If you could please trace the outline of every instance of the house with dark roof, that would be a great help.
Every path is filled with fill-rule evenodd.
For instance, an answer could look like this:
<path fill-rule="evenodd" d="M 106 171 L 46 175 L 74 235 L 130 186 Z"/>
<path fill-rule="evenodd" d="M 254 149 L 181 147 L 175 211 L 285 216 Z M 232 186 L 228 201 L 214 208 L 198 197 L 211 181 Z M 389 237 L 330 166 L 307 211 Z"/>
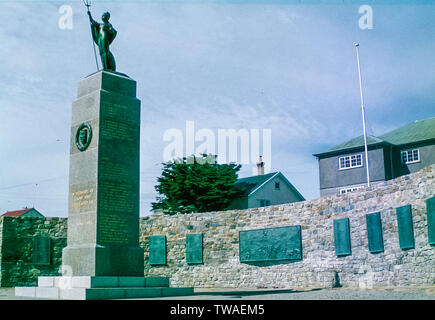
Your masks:
<path fill-rule="evenodd" d="M 424 120 L 419 120 L 384 134 L 377 137 L 368 135 L 367 140 L 370 183 L 373 185 L 411 173 L 418 171 L 425 167 L 435 163 L 435 117 Z M 320 196 L 336 194 L 343 194 L 365 188 L 367 184 L 366 168 L 363 135 L 313 155 L 318 158 L 319 168 Z"/>
<path fill-rule="evenodd" d="M 260 157 L 260 162 L 257 163 L 258 175 L 239 179 L 235 182 L 235 188 L 242 192 L 242 196 L 234 200 L 227 209 L 243 209 L 268 206 L 301 201 L 305 201 L 306 200 L 281 172 L 275 172 L 264 174 L 264 162 L 262 162 Z"/>
<path fill-rule="evenodd" d="M 9 211 L 3 214 L 2 217 L 37 217 L 41 218 L 45 217 L 38 211 L 34 208 L 26 208 L 24 209 L 12 211 Z"/>

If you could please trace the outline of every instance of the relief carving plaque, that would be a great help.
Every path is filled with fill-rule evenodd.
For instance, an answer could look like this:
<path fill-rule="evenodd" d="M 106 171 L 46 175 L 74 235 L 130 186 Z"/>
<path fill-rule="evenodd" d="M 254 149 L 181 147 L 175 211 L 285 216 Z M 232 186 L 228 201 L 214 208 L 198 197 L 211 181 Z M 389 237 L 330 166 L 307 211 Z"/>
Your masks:
<path fill-rule="evenodd" d="M 288 226 L 275 228 L 254 230 L 239 231 L 239 238 L 240 262 L 244 263 L 257 262 L 274 262 L 290 260 L 302 260 L 302 254 L 301 231 L 301 226 Z"/>

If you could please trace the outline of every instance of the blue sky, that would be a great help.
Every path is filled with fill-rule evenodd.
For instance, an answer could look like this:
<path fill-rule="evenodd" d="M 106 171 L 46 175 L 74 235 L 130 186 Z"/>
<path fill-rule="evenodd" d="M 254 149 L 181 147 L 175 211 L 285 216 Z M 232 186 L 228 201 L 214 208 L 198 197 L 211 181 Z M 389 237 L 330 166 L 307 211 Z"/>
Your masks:
<path fill-rule="evenodd" d="M 161 171 L 162 153 L 168 142 L 163 141 L 164 131 L 173 128 L 185 131 L 186 121 L 194 120 L 196 129 L 208 128 L 217 134 L 218 129 L 272 129 L 272 171 L 281 171 L 307 199 L 319 198 L 318 165 L 313 154 L 362 134 L 359 87 L 354 43 L 359 41 L 368 134 L 379 135 L 410 122 L 435 116 L 435 5 L 378 5 L 373 0 L 373 30 L 361 30 L 358 25 L 360 4 L 320 5 L 313 1 L 300 5 L 284 1 L 260 2 L 138 1 L 93 1 L 91 10 L 98 21 L 105 10 L 111 13 L 111 23 L 119 32 L 111 48 L 117 63 L 117 69 L 135 79 L 138 86 L 138 98 L 142 101 L 141 150 L 141 216 L 149 214 L 150 202 L 155 200 L 154 186 Z M 86 11 L 81 1 L 0 1 L 0 212 L 34 206 L 47 216 L 66 216 L 68 208 L 69 143 L 72 101 L 76 99 L 77 82 L 96 70 Z M 59 29 L 59 7 L 66 4 L 73 8 L 73 29 Z M 252 174 L 253 165 L 244 165 L 238 176 L 244 177 Z"/>

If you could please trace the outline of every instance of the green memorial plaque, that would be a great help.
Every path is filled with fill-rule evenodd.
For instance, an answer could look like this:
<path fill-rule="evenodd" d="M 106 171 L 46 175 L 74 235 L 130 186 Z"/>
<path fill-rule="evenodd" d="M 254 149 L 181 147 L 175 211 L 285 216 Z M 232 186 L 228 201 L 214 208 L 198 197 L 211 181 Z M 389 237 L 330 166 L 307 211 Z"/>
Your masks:
<path fill-rule="evenodd" d="M 202 233 L 200 234 L 187 234 L 186 237 L 186 260 L 187 264 L 199 264 L 203 263 L 203 237 Z"/>
<path fill-rule="evenodd" d="M 427 216 L 428 236 L 428 241 L 430 245 L 435 245 L 435 197 L 426 200 L 427 210 Z"/>
<path fill-rule="evenodd" d="M 239 232 L 239 240 L 240 262 L 244 263 L 265 262 L 274 262 L 292 260 L 302 260 L 301 227 L 299 226 L 287 226 L 289 227 L 284 227 L 265 229 L 242 231 Z"/>
<path fill-rule="evenodd" d="M 399 240 L 400 248 L 404 250 L 408 249 L 415 248 L 414 237 L 413 225 L 412 214 L 412 210 L 411 205 L 408 205 L 396 208 L 397 219 L 398 225 Z"/>
<path fill-rule="evenodd" d="M 369 252 L 374 253 L 383 252 L 384 250 L 382 230 L 382 226 L 380 212 L 369 214 L 366 215 L 367 231 L 368 242 Z"/>
<path fill-rule="evenodd" d="M 336 255 L 341 256 L 351 255 L 351 246 L 350 231 L 350 227 L 349 218 L 340 219 L 334 220 L 333 224 L 334 228 L 334 240 Z"/>
<path fill-rule="evenodd" d="M 150 236 L 149 239 L 149 264 L 152 265 L 165 265 L 166 263 L 166 236 L 162 235 L 160 236 Z"/>
<path fill-rule="evenodd" d="M 43 265 L 49 265 L 50 263 L 50 246 L 51 242 L 49 237 L 34 237 L 33 240 L 33 262 L 34 264 Z"/>

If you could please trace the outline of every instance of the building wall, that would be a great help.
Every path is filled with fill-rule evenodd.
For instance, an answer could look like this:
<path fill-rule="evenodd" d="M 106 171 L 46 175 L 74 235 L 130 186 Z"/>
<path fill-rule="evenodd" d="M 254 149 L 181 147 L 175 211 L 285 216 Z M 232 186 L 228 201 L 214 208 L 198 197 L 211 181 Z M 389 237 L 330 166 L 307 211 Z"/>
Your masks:
<path fill-rule="evenodd" d="M 427 166 L 432 165 L 435 161 L 435 141 L 424 143 L 403 146 L 394 148 L 394 165 L 395 177 L 396 177 L 416 172 Z M 420 161 L 416 163 L 406 164 L 401 164 L 401 151 L 412 149 L 416 149 L 414 148 L 419 148 Z"/>
<path fill-rule="evenodd" d="M 320 191 L 324 189 L 328 189 L 354 185 L 363 184 L 367 182 L 366 173 L 366 167 L 364 151 L 362 148 L 359 152 L 344 153 L 342 154 L 319 159 L 319 169 Z M 386 181 L 386 167 L 384 153 L 384 148 L 378 148 L 376 149 L 369 149 L 368 153 L 369 165 L 370 180 L 374 182 L 379 181 Z M 340 157 L 354 154 L 362 154 L 362 167 L 339 170 L 339 159 Z"/>
<path fill-rule="evenodd" d="M 322 189 L 320 192 L 320 196 L 323 197 L 336 195 L 340 193 L 340 190 L 344 188 L 344 185 L 343 187 L 339 186 L 341 187 L 330 188 L 326 189 Z M 371 187 L 376 188 L 381 185 L 385 185 L 385 181 L 379 181 L 375 182 L 371 181 Z M 365 182 L 357 184 L 354 185 L 356 186 L 360 186 L 364 185 L 364 189 L 367 189 L 367 183 L 365 180 Z M 359 190 L 355 192 L 364 192 L 364 190 Z"/>
<path fill-rule="evenodd" d="M 396 177 L 398 177 L 394 175 L 394 146 L 392 145 L 388 145 L 384 147 L 384 154 L 385 174 L 385 180 L 390 180 Z"/>
<path fill-rule="evenodd" d="M 34 209 L 32 209 L 28 211 L 21 215 L 20 217 L 30 217 L 43 218 L 44 216 L 36 210 Z"/>
<path fill-rule="evenodd" d="M 405 175 L 417 172 L 422 169 L 435 163 L 435 140 L 423 143 L 400 146 L 384 146 L 383 149 L 369 149 L 370 179 L 373 184 Z M 364 151 L 362 149 L 358 152 L 346 153 L 335 156 L 319 159 L 320 196 L 327 196 L 338 193 L 342 187 L 365 184 L 366 182 L 366 175 Z M 344 155 L 350 155 L 362 152 L 363 167 L 342 170 L 338 170 L 338 158 Z M 406 164 L 401 164 L 401 150 L 418 148 L 420 153 L 420 161 L 416 163 Z"/>
<path fill-rule="evenodd" d="M 230 205 L 229 205 L 227 209 L 243 209 L 248 208 L 248 196 L 243 196 L 245 197 L 238 198 L 232 201 Z"/>
<path fill-rule="evenodd" d="M 269 200 L 271 205 L 275 205 L 279 204 L 290 203 L 300 201 L 300 199 L 293 189 L 289 187 L 285 181 L 279 176 L 277 176 L 269 181 L 269 182 L 256 192 L 249 197 L 248 204 L 248 208 L 254 208 L 260 206 L 260 200 Z M 280 190 L 275 189 L 275 182 L 280 182 Z"/>
<path fill-rule="evenodd" d="M 171 276 L 171 286 L 251 288 L 287 288 L 332 287 L 337 274 L 342 285 L 350 287 L 367 286 L 390 286 L 433 285 L 435 281 L 435 247 L 428 245 L 426 199 L 435 196 L 435 164 L 417 173 L 386 182 L 370 191 L 344 195 L 336 195 L 309 201 L 251 209 L 169 216 L 161 214 L 141 219 L 141 242 L 145 250 L 145 276 Z M 239 256 L 239 231 L 300 225 L 302 230 L 302 261 L 262 266 L 240 263 Z M 414 249 L 402 250 L 399 246 L 396 208 L 408 204 L 412 206 L 415 245 Z M 350 218 L 352 255 L 338 258 L 335 253 L 333 227 L 333 219 Z M 368 251 L 368 245 L 366 225 L 366 213 L 381 212 L 382 228 L 385 252 L 373 254 Z M 203 233 L 203 247 L 204 263 L 199 265 L 187 265 L 185 257 L 185 238 L 187 233 Z M 149 266 L 148 240 L 150 235 L 165 235 L 167 239 L 167 264 L 163 266 Z"/>

